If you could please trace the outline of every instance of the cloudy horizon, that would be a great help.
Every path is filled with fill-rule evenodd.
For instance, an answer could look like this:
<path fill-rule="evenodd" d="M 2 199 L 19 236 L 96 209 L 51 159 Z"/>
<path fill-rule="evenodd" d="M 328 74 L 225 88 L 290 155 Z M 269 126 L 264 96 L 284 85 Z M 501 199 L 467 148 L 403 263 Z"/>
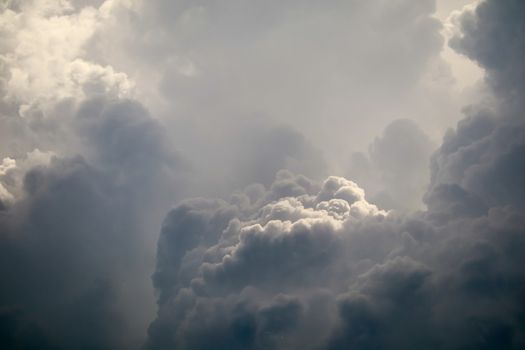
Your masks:
<path fill-rule="evenodd" d="M 326 349 L 521 349 L 525 347 L 525 185 L 522 171 L 525 167 L 525 20 L 524 0 L 408 0 L 252 1 L 36 0 L 4 0 L 0 10 L 0 349 Z"/>

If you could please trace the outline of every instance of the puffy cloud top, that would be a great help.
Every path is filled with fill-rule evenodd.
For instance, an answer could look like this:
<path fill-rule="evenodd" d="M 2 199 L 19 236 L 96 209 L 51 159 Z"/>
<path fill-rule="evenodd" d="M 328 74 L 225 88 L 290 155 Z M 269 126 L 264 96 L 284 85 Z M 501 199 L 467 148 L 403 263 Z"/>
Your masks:
<path fill-rule="evenodd" d="M 507 349 L 517 349 L 523 345 L 523 323 L 519 320 L 523 304 L 519 297 L 525 288 L 519 281 L 524 276 L 518 267 L 524 259 L 512 249 L 523 249 L 525 242 L 521 234 L 525 217 L 511 207 L 495 207 L 436 221 L 439 208 L 405 217 L 379 210 L 365 199 L 364 191 L 353 182 L 339 177 L 330 177 L 319 186 L 308 190 L 298 184 L 301 178 L 288 175 L 286 180 L 303 189 L 292 196 L 276 194 L 270 189 L 256 199 L 248 198 L 248 190 L 233 197 L 231 202 L 196 199 L 183 203 L 167 215 L 158 246 L 159 252 L 154 282 L 160 296 L 158 317 L 150 326 L 148 348 L 207 349 L 217 347 L 238 349 L 342 349 L 350 347 L 358 349 L 380 348 L 387 349 L 431 347 L 438 344 L 443 350 L 469 346 L 489 349 L 500 343 Z M 506 301 L 518 307 L 503 314 L 500 309 Z M 450 204 L 447 210 L 453 210 L 451 198 L 446 195 L 442 201 Z M 276 316 L 267 319 L 270 308 Z"/>
<path fill-rule="evenodd" d="M 517 97 L 525 90 L 525 69 L 522 63 L 525 58 L 525 45 L 523 39 L 525 35 L 525 24 L 522 19 L 525 12 L 525 4 L 519 0 L 504 0 L 500 1 L 481 1 L 478 6 L 467 10 L 457 18 L 460 31 L 450 42 L 451 46 L 459 52 L 478 62 L 487 71 L 489 80 L 498 94 L 507 95 L 511 94 Z"/>

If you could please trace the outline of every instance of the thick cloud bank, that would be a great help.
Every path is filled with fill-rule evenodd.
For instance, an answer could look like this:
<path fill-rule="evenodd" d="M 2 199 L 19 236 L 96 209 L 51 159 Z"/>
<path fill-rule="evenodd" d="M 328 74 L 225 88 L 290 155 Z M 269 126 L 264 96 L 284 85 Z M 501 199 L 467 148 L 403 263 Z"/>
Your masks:
<path fill-rule="evenodd" d="M 158 318 L 150 327 L 149 349 L 209 349 L 216 348 L 243 349 L 376 349 L 413 349 L 424 348 L 447 349 L 520 349 L 524 344 L 525 321 L 523 255 L 525 218 L 514 207 L 495 207 L 465 214 L 455 206 L 469 206 L 468 197 L 446 197 L 460 188 L 444 189 L 444 198 L 433 198 L 439 205 L 438 209 L 407 217 L 384 212 L 366 201 L 363 190 L 351 181 L 331 176 L 319 188 L 303 177 L 282 173 L 270 189 L 250 188 L 232 198 L 231 202 L 201 199 L 191 200 L 174 209 L 166 218 L 159 245 L 157 270 L 154 276 L 155 285 L 160 293 Z M 449 219 L 441 220 L 445 209 Z"/>
<path fill-rule="evenodd" d="M 108 64 L 91 60 L 86 53 L 86 44 L 101 25 L 116 18 L 120 2 L 23 0 L 2 2 L 0 10 L 0 284 L 0 349 L 127 349 L 140 348 L 155 308 L 154 298 L 149 276 L 153 267 L 155 243 L 165 209 L 177 195 L 183 162 L 162 125 L 135 96 L 133 78 Z"/>
<path fill-rule="evenodd" d="M 454 47 L 476 61 L 487 70 L 487 80 L 494 96 L 492 102 L 466 109 L 466 117 L 445 138 L 442 145 L 432 158 L 430 184 L 424 199 L 428 210 L 407 215 L 381 211 L 364 197 L 364 191 L 353 182 L 339 177 L 330 177 L 320 184 L 286 172 L 280 173 L 270 188 L 252 186 L 232 196 L 230 201 L 199 199 L 186 201 L 171 211 L 165 220 L 158 246 L 157 267 L 153 280 L 159 294 L 157 319 L 150 326 L 148 348 L 153 349 L 466 349 L 521 349 L 525 347 L 525 246 L 524 185 L 521 174 L 525 166 L 525 123 L 523 119 L 524 103 L 518 99 L 525 92 L 521 83 L 524 55 L 523 2 L 512 0 L 486 0 L 473 10 L 468 9 L 458 19 L 462 33 L 451 41 Z"/>
<path fill-rule="evenodd" d="M 22 183 L 18 184 L 19 170 L 14 160 L 4 162 L 0 179 L 8 184 L 7 188 L 17 195 L 16 200 L 9 198 L 0 200 L 0 274 L 2 281 L 0 296 L 0 346 L 4 349 L 101 349 L 138 347 L 152 308 L 148 284 L 150 253 L 154 238 L 146 233 L 156 227 L 155 205 L 162 196 L 160 187 L 175 180 L 171 175 L 177 161 L 176 157 L 167 151 L 160 127 L 149 117 L 144 109 L 132 101 L 103 101 L 95 99 L 83 102 L 74 117 L 89 143 L 97 146 L 90 151 L 91 161 L 79 156 L 68 158 L 52 156 L 48 163 L 34 167 L 24 173 Z"/>
<path fill-rule="evenodd" d="M 88 7 L 76 13 L 68 1 L 13 1 L 1 5 L 0 21 L 2 45 L 0 55 L 0 232 L 0 349 L 122 349 L 139 348 L 145 336 L 145 330 L 154 312 L 154 300 L 149 277 L 153 265 L 156 234 L 166 207 L 175 197 L 182 162 L 162 126 L 131 93 L 132 83 L 125 74 L 81 58 L 85 42 L 100 22 L 112 16 L 109 4 L 98 9 Z"/>
<path fill-rule="evenodd" d="M 523 66 L 525 2 L 518 0 L 483 0 L 450 17 L 444 28 L 435 15 L 435 0 L 276 1 L 10 0 L 0 3 L 0 349 L 381 349 L 525 349 L 524 196 L 525 142 Z M 444 29 L 451 35 L 450 46 L 479 65 L 487 73 L 481 91 L 489 97 L 482 103 L 465 108 L 466 116 L 435 151 L 431 140 L 442 136 L 442 129 L 460 118 L 458 108 L 472 99 L 459 90 L 443 51 Z M 180 199 L 196 195 L 222 197 L 236 188 L 245 188 L 228 199 Z M 355 153 L 350 169 L 346 168 L 349 153 L 364 149 L 377 134 L 367 153 Z M 352 180 L 326 174 L 344 172 Z M 177 205 L 161 223 L 173 201 Z M 367 197 L 361 187 L 373 189 Z"/>

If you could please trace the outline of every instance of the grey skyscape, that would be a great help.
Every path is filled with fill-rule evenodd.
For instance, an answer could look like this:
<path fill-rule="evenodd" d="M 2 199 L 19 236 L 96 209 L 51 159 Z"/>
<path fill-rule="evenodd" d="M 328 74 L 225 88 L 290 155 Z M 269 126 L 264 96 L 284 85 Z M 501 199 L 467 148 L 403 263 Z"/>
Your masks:
<path fill-rule="evenodd" d="M 525 350 L 525 0 L 248 0 L 152 0 L 3 0 L 0 11 L 0 349 L 289 350 L 417 350 Z"/>

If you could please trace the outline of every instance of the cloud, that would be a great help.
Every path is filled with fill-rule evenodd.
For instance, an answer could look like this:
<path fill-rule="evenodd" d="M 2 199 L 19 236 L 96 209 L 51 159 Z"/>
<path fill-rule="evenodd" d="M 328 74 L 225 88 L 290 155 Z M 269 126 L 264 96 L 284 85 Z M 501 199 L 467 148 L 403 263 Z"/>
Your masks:
<path fill-rule="evenodd" d="M 216 346 L 247 349 L 270 348 L 322 348 L 331 349 L 379 347 L 389 349 L 439 345 L 444 349 L 470 346 L 490 348 L 498 344 L 510 350 L 522 346 L 523 324 L 520 317 L 523 307 L 520 296 L 525 289 L 520 281 L 524 276 L 518 267 L 524 262 L 519 252 L 525 242 L 521 234 L 525 218 L 513 206 L 498 206 L 469 213 L 457 212 L 457 216 L 437 219 L 440 209 L 430 205 L 428 211 L 404 216 L 381 211 L 365 200 L 363 191 L 352 182 L 342 178 L 330 177 L 317 190 L 297 192 L 294 196 L 278 197 L 269 190 L 253 202 L 246 193 L 237 195 L 231 202 L 197 199 L 183 203 L 166 217 L 160 240 L 154 282 L 160 296 L 158 316 L 150 327 L 149 349 L 162 349 L 172 347 L 206 349 Z M 258 321 L 261 312 L 283 298 L 293 301 L 293 316 L 280 316 L 271 329 Z M 444 196 L 441 200 L 449 205 L 447 210 L 455 210 L 451 196 Z M 507 303 L 516 307 L 503 312 L 502 307 Z"/>
<path fill-rule="evenodd" d="M 441 148 L 433 157 L 433 172 L 432 187 L 450 183 L 456 183 L 466 190 L 480 197 L 483 202 L 489 206 L 509 204 L 521 208 L 524 193 L 519 174 L 524 163 L 523 154 L 525 135 L 523 119 L 523 103 L 521 96 L 525 90 L 525 86 L 521 85 L 519 77 L 523 68 L 521 63 L 524 49 L 521 44 L 524 36 L 523 23 L 515 17 L 525 12 L 522 3 L 514 1 L 483 1 L 473 10 L 466 10 L 458 19 L 463 31 L 450 45 L 464 53 L 484 67 L 487 72 L 487 80 L 495 97 L 487 103 L 466 108 L 467 117 L 459 123 L 457 129 L 448 133 Z M 508 38 L 508 44 L 500 40 L 502 36 Z"/>
<path fill-rule="evenodd" d="M 450 44 L 454 49 L 479 63 L 488 73 L 487 78 L 497 94 L 519 97 L 519 92 L 525 90 L 524 80 L 525 72 L 522 63 L 525 53 L 523 45 L 523 38 L 525 31 L 525 26 L 521 20 L 521 16 L 525 13 L 525 6 L 521 1 L 505 0 L 500 3 L 492 1 L 481 1 L 479 5 L 472 9 L 468 9 L 456 17 L 460 29 L 458 34 L 452 38 Z"/>
<path fill-rule="evenodd" d="M 186 132 L 180 134 L 174 143 L 183 145 L 177 148 L 185 158 L 192 176 L 190 186 L 193 196 L 209 196 L 228 197 L 232 191 L 255 183 L 259 183 L 268 186 L 272 184 L 275 174 L 282 169 L 286 169 L 319 179 L 326 175 L 327 169 L 327 161 L 324 157 L 324 153 L 294 127 L 289 125 L 277 124 L 256 118 L 247 118 L 219 133 L 212 124 L 206 126 L 206 131 L 187 125 Z M 213 174 L 208 170 L 213 168 Z"/>
<path fill-rule="evenodd" d="M 282 179 L 269 189 L 236 194 L 229 202 L 213 202 L 203 199 L 185 203 L 173 210 L 166 218 L 159 242 L 159 252 L 154 280 L 159 295 L 157 319 L 150 326 L 148 348 L 208 349 L 213 347 L 252 349 L 401 349 L 435 348 L 440 349 L 522 349 L 525 345 L 523 248 L 525 250 L 522 171 L 523 167 L 523 102 L 516 98 L 523 89 L 509 74 L 516 69 L 519 77 L 521 47 L 514 44 L 522 41 L 518 2 L 485 0 L 472 12 L 468 11 L 458 18 L 463 27 L 460 47 L 486 68 L 493 97 L 487 103 L 467 108 L 456 129 L 449 131 L 440 147 L 432 157 L 430 183 L 425 196 L 426 210 L 409 214 L 382 211 L 367 200 L 362 189 L 345 178 L 330 177 L 320 185 L 284 174 L 291 192 L 273 193 Z M 385 169 L 397 174 L 388 162 L 389 147 L 405 145 L 393 126 L 371 146 L 371 156 L 382 160 Z M 283 310 L 270 329 L 261 320 L 263 311 L 275 307 L 278 299 Z M 492 42 L 501 33 L 516 33 L 503 50 L 504 41 Z M 506 65 L 493 67 L 490 58 L 499 54 Z M 407 135 L 419 135 L 412 127 Z M 361 156 L 361 165 L 371 160 Z"/>
<path fill-rule="evenodd" d="M 342 288 L 342 281 L 336 281 L 334 274 L 343 275 L 349 268 L 338 263 L 347 248 L 344 226 L 368 216 L 380 221 L 387 215 L 365 200 L 363 191 L 352 182 L 342 178 L 332 177 L 326 180 L 318 192 L 312 192 L 306 179 L 283 173 L 273 186 L 258 198 L 249 199 L 250 189 L 238 194 L 232 203 L 202 199 L 191 200 L 174 209 L 166 218 L 159 243 L 157 271 L 154 276 L 155 285 L 160 293 L 159 316 L 150 329 L 150 346 L 154 348 L 177 346 L 192 348 L 208 348 L 214 344 L 234 348 L 273 347 L 282 342 L 299 345 L 294 339 L 288 339 L 286 334 L 297 334 L 297 327 L 307 326 L 301 315 L 305 312 L 312 317 L 311 311 L 303 310 L 307 306 L 304 293 L 310 288 L 313 294 L 317 291 L 320 295 L 312 295 L 312 302 L 323 298 L 322 290 L 331 286 Z M 289 197 L 280 189 L 284 180 L 297 189 L 294 197 Z M 264 321 L 259 320 L 274 307 L 275 320 Z M 217 325 L 221 331 L 211 338 L 201 338 Z M 210 320 L 210 327 L 196 323 L 201 317 Z M 276 300 L 289 300 L 281 307 L 273 306 Z M 253 324 L 245 324 L 244 318 L 253 319 Z M 234 317 L 238 308 L 241 319 Z M 236 327 L 250 327 L 242 332 Z M 243 312 L 244 305 L 249 309 Z"/>
<path fill-rule="evenodd" d="M 114 335 L 124 330 L 123 320 L 115 319 L 117 309 L 115 296 L 114 263 L 122 260 L 129 248 L 123 248 L 119 258 L 113 256 L 117 253 L 106 243 L 115 240 L 122 240 L 117 232 L 110 228 L 120 220 L 114 220 L 115 205 L 108 197 L 108 179 L 80 159 L 67 160 L 55 160 L 49 167 L 32 170 L 25 178 L 26 199 L 15 203 L 2 217 L 2 282 L 5 287 L 2 291 L 2 304 L 4 309 L 14 308 L 20 310 L 20 315 L 12 320 L 19 328 L 26 322 L 39 331 L 37 335 L 42 336 L 56 348 L 65 348 L 82 344 L 87 347 L 99 348 L 109 344 L 116 346 Z"/>
<path fill-rule="evenodd" d="M 176 196 L 177 188 L 165 188 L 177 184 L 180 178 L 179 157 L 170 146 L 162 129 L 137 102 L 126 100 L 111 101 L 95 98 L 81 103 L 76 115 L 71 117 L 76 125 L 72 128 L 84 144 L 85 157 L 67 158 L 56 156 L 38 166 L 33 159 L 45 158 L 40 151 L 33 151 L 25 162 L 34 162 L 24 170 L 14 168 L 13 161 L 4 161 L 7 174 L 20 170 L 10 178 L 21 182 L 17 199 L 4 204 L 1 214 L 0 227 L 2 266 L 0 273 L 2 280 L 1 304 L 2 316 L 13 328 L 2 341 L 2 347 L 12 341 L 18 344 L 35 341 L 42 338 L 53 348 L 81 348 L 92 349 L 115 348 L 136 348 L 140 346 L 144 330 L 153 310 L 152 297 L 149 280 L 155 237 L 148 234 L 156 229 L 165 205 Z"/>
<path fill-rule="evenodd" d="M 7 157 L 3 159 L 2 164 L 0 164 L 0 177 L 2 177 L 6 176 L 9 171 L 15 168 L 16 168 L 16 161 L 13 159 Z M 3 201 L 9 201 L 13 199 L 14 198 L 12 194 L 6 189 L 3 183 L 0 183 L 0 202 L 1 202 L 0 206 L 3 206 Z"/>
<path fill-rule="evenodd" d="M 432 0 L 292 2 L 274 3 L 139 1 L 34 1 L 10 1 L 2 6 L 0 30 L 0 190 L 0 348 L 140 348 L 155 308 L 150 282 L 155 241 L 160 230 L 153 284 L 158 296 L 158 313 L 148 330 L 147 348 L 211 349 L 421 349 L 520 349 L 525 347 L 524 266 L 523 165 L 522 76 L 522 6 L 515 1 L 484 1 L 455 18 L 458 32 L 451 45 L 486 69 L 490 100 L 467 108 L 456 129 L 449 132 L 431 160 L 430 179 L 426 176 L 431 137 L 440 136 L 442 127 L 457 119 L 454 83 L 440 55 L 443 43 Z M 318 182 L 349 152 L 361 149 L 377 134 L 367 153 L 355 153 L 352 173 L 365 178 L 374 175 L 371 197 L 355 182 L 335 175 Z M 426 187 L 425 210 L 405 214 L 381 208 L 418 209 L 420 196 Z M 166 208 L 189 194 L 222 197 L 189 199 L 179 203 L 160 224 Z"/>
<path fill-rule="evenodd" d="M 7 39 L 2 50 L 2 91 L 0 130 L 5 137 L 0 138 L 2 157 L 0 180 L 0 250 L 2 254 L 0 312 L 2 321 L 8 331 L 0 337 L 0 347 L 24 345 L 30 347 L 40 341 L 42 347 L 99 349 L 112 348 L 139 348 L 145 336 L 147 326 L 154 314 L 154 299 L 150 276 L 154 263 L 155 243 L 162 218 L 170 204 L 192 188 L 186 174 L 202 164 L 202 159 L 182 158 L 161 120 L 154 118 L 142 102 L 135 98 L 133 79 L 109 64 L 99 63 L 87 57 L 86 44 L 100 25 L 114 20 L 115 11 L 130 10 L 124 2 L 106 2 L 98 8 L 79 6 L 66 2 L 29 1 L 17 3 L 11 1 L 2 13 L 2 35 Z M 316 171 L 318 158 L 310 157 L 314 149 L 302 135 L 289 127 L 273 126 L 265 122 L 257 125 L 247 123 L 245 136 L 235 129 L 230 132 L 236 141 L 227 146 L 232 154 L 231 163 L 247 173 L 240 176 L 235 170 L 228 173 L 237 183 L 272 182 L 239 146 L 243 142 L 250 153 L 257 151 L 267 160 L 267 173 L 287 166 L 308 172 L 302 166 L 307 163 Z M 210 178 L 211 163 L 201 170 Z M 252 186 L 251 196 L 259 195 L 258 186 Z"/>
<path fill-rule="evenodd" d="M 430 171 L 429 158 L 434 149 L 434 144 L 413 120 L 405 119 L 398 119 L 387 125 L 381 136 L 376 138 L 369 146 L 368 155 L 358 151 L 350 156 L 350 162 L 347 173 L 349 178 L 355 179 L 367 189 L 376 203 L 385 208 L 403 210 L 414 210 L 423 208 L 421 199 L 427 188 Z"/>
<path fill-rule="evenodd" d="M 105 21 L 89 42 L 89 57 L 95 61 L 115 62 L 135 80 L 137 92 L 151 111 L 162 118 L 179 141 L 179 147 L 193 151 L 194 140 L 205 136 L 213 141 L 215 148 L 227 154 L 227 140 L 216 135 L 229 135 L 233 129 L 241 133 L 245 121 L 256 116 L 270 126 L 289 125 L 317 148 L 335 159 L 327 159 L 327 165 L 338 172 L 338 162 L 344 160 L 349 152 L 360 150 L 390 122 L 402 116 L 417 120 L 421 128 L 434 137 L 441 137 L 445 127 L 458 120 L 460 105 L 451 94 L 447 65 L 439 56 L 444 40 L 440 33 L 442 23 L 433 17 L 435 1 L 389 1 L 377 0 L 369 2 L 352 1 L 345 3 L 338 1 L 326 1 L 321 4 L 299 1 L 264 4 L 258 2 L 243 4 L 236 1 L 225 1 L 219 6 L 212 1 L 193 3 L 167 1 L 145 2 L 130 10 L 121 5 L 118 22 Z M 443 110 L 440 114 L 436 110 L 437 103 Z M 361 122 L 366 115 L 367 123 Z"/>
<path fill-rule="evenodd" d="M 85 59 L 83 51 L 86 42 L 98 25 L 109 17 L 108 4 L 99 8 L 84 7 L 76 13 L 67 1 L 8 2 L 2 13 L 2 36 L 6 38 L 2 48 L 2 91 L 0 127 L 3 136 L 0 142 L 2 157 L 0 177 L 0 251 L 2 255 L 0 305 L 2 328 L 6 327 L 0 338 L 0 347 L 19 346 L 60 349 L 77 348 L 96 349 L 119 348 L 139 348 L 145 334 L 145 329 L 154 311 L 154 300 L 149 279 L 156 237 L 149 234 L 159 230 L 164 209 L 177 195 L 184 161 L 175 150 L 162 126 L 132 94 L 133 82 L 124 74 L 111 67 Z"/>
<path fill-rule="evenodd" d="M 37 148 L 71 156 L 80 150 L 74 149 L 68 153 L 74 146 L 74 140 L 70 140 L 71 106 L 80 101 L 97 96 L 103 96 L 109 99 L 132 98 L 134 82 L 125 73 L 115 70 L 111 65 L 101 64 L 85 58 L 85 46 L 101 24 L 112 19 L 109 3 L 98 8 L 87 6 L 75 11 L 73 5 L 68 1 L 8 1 L 1 14 L 3 44 L 0 48 L 0 79 L 2 88 L 0 97 L 0 126 L 2 138 L 0 142 L 2 156 L 14 155 L 19 156 Z"/>

